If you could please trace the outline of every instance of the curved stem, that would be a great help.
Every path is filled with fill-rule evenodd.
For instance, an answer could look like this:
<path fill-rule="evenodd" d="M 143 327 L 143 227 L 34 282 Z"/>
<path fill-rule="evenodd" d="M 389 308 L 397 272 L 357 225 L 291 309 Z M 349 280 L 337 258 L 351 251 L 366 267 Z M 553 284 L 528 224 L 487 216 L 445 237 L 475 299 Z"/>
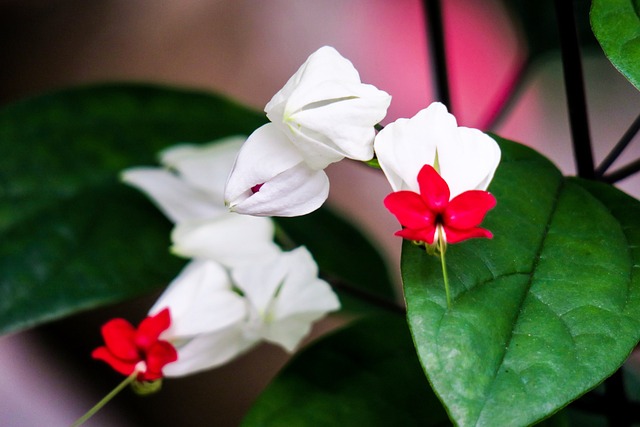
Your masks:
<path fill-rule="evenodd" d="M 126 378 L 86 413 L 72 424 L 71 427 L 78 427 L 82 425 L 94 415 L 114 397 L 128 385 L 132 383 L 136 378 L 139 373 L 136 369 L 134 372 Z"/>

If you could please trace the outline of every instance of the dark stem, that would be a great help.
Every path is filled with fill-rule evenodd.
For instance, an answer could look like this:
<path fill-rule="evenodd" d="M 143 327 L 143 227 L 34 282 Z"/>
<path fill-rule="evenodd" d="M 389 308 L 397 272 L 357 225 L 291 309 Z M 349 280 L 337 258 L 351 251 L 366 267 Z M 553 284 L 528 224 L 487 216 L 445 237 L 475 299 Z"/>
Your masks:
<path fill-rule="evenodd" d="M 580 51 L 573 8 L 573 0 L 555 0 L 555 6 L 559 31 L 565 86 L 572 137 L 574 156 L 576 161 L 577 175 L 581 177 L 590 179 L 595 178 L 594 167 L 585 96 Z"/>
<path fill-rule="evenodd" d="M 596 177 L 602 177 L 607 170 L 620 155 L 629 144 L 640 129 L 640 114 L 632 124 L 612 150 L 602 162 L 596 170 Z"/>
<path fill-rule="evenodd" d="M 451 102 L 447 69 L 446 51 L 442 9 L 440 0 L 423 0 L 423 11 L 425 15 L 425 23 L 427 32 L 429 49 L 431 56 L 433 69 L 435 76 L 435 86 L 436 91 L 435 98 L 447 106 L 449 112 L 453 112 Z"/>
<path fill-rule="evenodd" d="M 344 293 L 375 306 L 385 310 L 403 315 L 406 315 L 406 311 L 405 307 L 399 305 L 394 302 L 377 295 L 356 287 L 348 283 L 343 280 L 333 276 L 322 273 L 320 273 L 321 278 L 328 282 L 334 290 Z"/>
<path fill-rule="evenodd" d="M 640 171 L 640 158 L 631 163 L 626 165 L 611 173 L 603 176 L 602 180 L 608 183 L 614 183 L 619 181 L 623 179 Z"/>

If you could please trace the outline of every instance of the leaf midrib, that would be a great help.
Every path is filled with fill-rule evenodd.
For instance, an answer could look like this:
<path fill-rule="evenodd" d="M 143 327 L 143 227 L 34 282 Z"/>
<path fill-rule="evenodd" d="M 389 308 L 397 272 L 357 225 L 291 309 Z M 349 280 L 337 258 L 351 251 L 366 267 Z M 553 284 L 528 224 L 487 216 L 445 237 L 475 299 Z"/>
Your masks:
<path fill-rule="evenodd" d="M 487 397 L 494 388 L 498 374 L 504 363 L 508 350 L 511 346 L 514 335 L 515 327 L 518 323 L 522 312 L 522 306 L 529 296 L 532 285 L 535 272 L 539 264 L 542 252 L 544 251 L 545 244 L 550 228 L 557 211 L 561 194 L 565 187 L 566 183 L 565 179 L 561 178 L 556 191 L 552 199 L 553 203 L 550 210 L 541 239 L 535 254 L 532 265 L 531 270 L 528 274 L 528 280 L 526 284 L 526 290 L 523 294 L 523 296 L 517 305 L 520 309 L 516 310 L 512 323 L 513 327 L 511 329 L 503 350 L 499 361 L 496 365 L 491 381 L 486 390 L 485 397 L 475 419 L 474 425 L 478 425 L 478 423 L 489 399 Z"/>

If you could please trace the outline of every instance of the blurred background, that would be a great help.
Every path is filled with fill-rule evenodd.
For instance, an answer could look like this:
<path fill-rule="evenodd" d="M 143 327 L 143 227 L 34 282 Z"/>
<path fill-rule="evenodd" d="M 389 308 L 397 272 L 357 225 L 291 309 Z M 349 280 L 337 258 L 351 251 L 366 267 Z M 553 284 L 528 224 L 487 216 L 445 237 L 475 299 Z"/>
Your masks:
<path fill-rule="evenodd" d="M 354 63 L 364 82 L 373 84 L 394 96 L 385 124 L 401 117 L 410 117 L 436 99 L 423 2 L 415 0 L 40 0 L 0 0 L 0 105 L 72 86 L 109 81 L 143 81 L 222 93 L 260 111 L 311 53 L 323 45 L 331 45 Z M 567 175 L 575 172 L 552 1 L 480 0 L 442 0 L 446 48 L 451 91 L 451 108 L 461 125 L 488 129 L 490 118 L 515 81 L 521 81 L 511 109 L 489 129 L 500 135 L 532 146 L 553 160 Z M 152 296 L 84 314 L 33 330 L 0 338 L 0 424 L 8 426 L 62 426 L 70 424 L 118 383 L 121 378 L 88 355 L 100 343 L 99 326 L 114 315 L 138 322 L 157 295 Z M 254 398 L 289 358 L 283 351 L 265 344 L 224 367 L 189 378 L 166 381 L 162 393 L 139 399 L 126 390 L 88 424 L 94 426 L 236 426 Z M 640 112 L 640 93 L 611 66 L 588 31 L 588 0 L 574 2 L 580 32 L 591 135 L 597 165 L 620 138 Z M 329 168 L 332 206 L 355 221 L 384 250 L 397 283 L 400 240 L 392 235 L 398 226 L 380 203 L 390 190 L 382 174 L 347 160 Z M 613 165 L 614 169 L 640 157 L 640 145 L 636 140 Z M 640 176 L 622 180 L 618 186 L 639 198 Z M 340 319 L 331 318 L 317 325 L 315 336 L 340 324 Z"/>

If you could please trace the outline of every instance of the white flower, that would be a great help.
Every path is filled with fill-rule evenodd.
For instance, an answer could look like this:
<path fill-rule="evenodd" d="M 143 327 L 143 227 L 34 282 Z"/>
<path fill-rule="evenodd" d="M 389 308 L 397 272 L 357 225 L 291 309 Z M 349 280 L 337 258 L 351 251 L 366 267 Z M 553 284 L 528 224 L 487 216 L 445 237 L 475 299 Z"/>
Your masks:
<path fill-rule="evenodd" d="M 169 286 L 150 310 L 148 315 L 155 315 L 165 308 L 169 308 L 171 319 L 171 326 L 161 334 L 160 338 L 169 341 L 178 351 L 178 360 L 165 366 L 163 371 L 166 377 L 182 376 L 224 364 L 252 346 L 256 342 L 244 339 L 240 326 L 246 318 L 246 305 L 242 297 L 233 290 L 226 269 L 212 261 L 191 261 Z"/>
<path fill-rule="evenodd" d="M 318 278 L 318 268 L 311 255 L 305 247 L 300 247 L 292 251 L 283 253 L 274 261 L 263 260 L 253 265 L 244 265 L 233 270 L 232 275 L 234 283 L 244 294 L 249 307 L 249 320 L 246 331 L 248 334 L 258 336 L 267 341 L 278 344 L 289 351 L 293 351 L 303 337 L 310 331 L 311 323 L 321 318 L 328 312 L 336 310 L 340 307 L 339 301 L 332 289 L 326 282 Z"/>
<path fill-rule="evenodd" d="M 389 95 L 371 85 L 361 83 L 360 76 L 350 61 L 343 57 L 332 47 L 324 46 L 314 52 L 265 107 L 266 116 L 287 135 L 310 167 L 317 170 L 346 157 L 358 160 L 370 160 L 373 156 L 374 126 L 384 118 L 391 99 Z"/>
<path fill-rule="evenodd" d="M 231 270 L 231 277 L 225 268 L 213 261 L 193 261 L 180 273 L 150 310 L 148 315 L 154 315 L 166 308 L 170 311 L 171 325 L 159 338 L 169 341 L 178 351 L 178 359 L 164 367 L 163 373 L 168 377 L 185 375 L 222 365 L 264 340 L 280 345 L 289 351 L 293 351 L 311 328 L 311 324 L 331 311 L 339 308 L 339 301 L 328 284 L 317 277 L 318 268 L 306 248 L 302 247 L 290 252 L 283 252 L 274 260 L 257 259 L 254 265 L 244 265 Z"/>
<path fill-rule="evenodd" d="M 373 156 L 374 125 L 384 118 L 391 99 L 389 95 L 371 85 L 363 84 L 353 65 L 333 48 L 325 46 L 314 52 L 265 107 L 266 116 L 273 122 L 258 128 L 248 139 L 241 150 L 229 179 L 225 192 L 225 202 L 233 211 L 244 214 L 260 216 L 295 216 L 307 214 L 321 206 L 328 196 L 329 182 L 323 168 L 346 157 L 358 160 L 370 160 Z"/>
<path fill-rule="evenodd" d="M 176 224 L 172 234 L 173 252 L 181 256 L 212 259 L 228 265 L 244 262 L 248 259 L 257 256 L 275 255 L 278 249 L 273 242 L 274 227 L 271 219 L 232 215 L 223 203 L 223 192 L 227 178 L 244 138 L 232 137 L 203 146 L 183 145 L 171 148 L 162 152 L 160 157 L 164 168 L 143 167 L 128 169 L 122 173 L 122 180 L 146 193 L 164 214 Z"/>
<path fill-rule="evenodd" d="M 258 128 L 247 140 L 239 154 L 234 168 L 227 183 L 225 197 L 230 210 L 241 214 L 261 216 L 294 216 L 303 215 L 313 211 L 320 207 L 328 197 L 329 187 L 328 177 L 323 170 L 313 170 L 306 164 L 298 151 L 275 125 L 270 123 Z"/>
<path fill-rule="evenodd" d="M 420 111 L 412 119 L 400 119 L 386 126 L 376 137 L 374 145 L 379 163 L 394 191 L 407 190 L 419 192 L 417 179 L 419 171 L 427 164 L 435 167 L 449 186 L 452 198 L 468 190 L 486 190 L 492 179 L 500 160 L 501 154 L 498 144 L 489 136 L 476 129 L 457 126 L 456 118 L 449 113 L 443 104 L 434 102 L 427 108 Z"/>

